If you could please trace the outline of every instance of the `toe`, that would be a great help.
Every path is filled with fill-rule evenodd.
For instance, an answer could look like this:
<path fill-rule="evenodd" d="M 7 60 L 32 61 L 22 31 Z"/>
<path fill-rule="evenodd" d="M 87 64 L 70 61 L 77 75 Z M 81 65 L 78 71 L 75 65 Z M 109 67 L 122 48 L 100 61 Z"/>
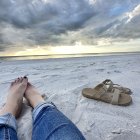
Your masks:
<path fill-rule="evenodd" d="M 19 76 L 16 80 L 17 85 L 19 83 L 21 83 L 21 79 L 22 80 Z"/>
<path fill-rule="evenodd" d="M 19 78 L 15 79 L 12 83 L 11 81 L 11 86 L 12 86 L 18 82 L 19 80 Z"/>
<path fill-rule="evenodd" d="M 23 77 L 22 83 L 27 84 L 28 82 L 28 78 L 27 77 Z"/>
<path fill-rule="evenodd" d="M 19 79 L 20 78 L 15 79 L 14 83 L 15 82 L 16 83 L 18 83 Z"/>
<path fill-rule="evenodd" d="M 32 86 L 33 85 L 29 82 L 28 81 L 28 86 Z"/>
<path fill-rule="evenodd" d="M 11 86 L 13 86 L 15 82 L 11 82 Z"/>
<path fill-rule="evenodd" d="M 20 77 L 19 80 L 20 83 L 22 83 L 23 79 L 23 77 Z"/>
<path fill-rule="evenodd" d="M 17 80 L 18 84 L 20 82 L 20 78 L 18 76 Z"/>

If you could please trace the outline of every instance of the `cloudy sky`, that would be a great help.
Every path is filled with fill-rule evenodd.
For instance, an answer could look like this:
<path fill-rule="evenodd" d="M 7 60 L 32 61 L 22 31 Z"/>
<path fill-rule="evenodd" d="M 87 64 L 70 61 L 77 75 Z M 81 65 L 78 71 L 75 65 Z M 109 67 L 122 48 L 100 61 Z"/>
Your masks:
<path fill-rule="evenodd" d="M 101 52 L 136 51 L 140 51 L 140 0 L 0 0 L 0 56 L 9 55 L 21 55 L 56 54 L 79 53 L 96 53 Z"/>

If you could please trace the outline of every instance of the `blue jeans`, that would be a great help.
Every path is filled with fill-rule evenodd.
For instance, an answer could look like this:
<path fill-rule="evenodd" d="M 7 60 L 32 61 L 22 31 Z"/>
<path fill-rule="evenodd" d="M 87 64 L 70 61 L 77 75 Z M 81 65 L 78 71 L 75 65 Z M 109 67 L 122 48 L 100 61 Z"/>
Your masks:
<path fill-rule="evenodd" d="M 85 140 L 84 136 L 82 134 L 74 124 L 63 114 L 57 109 L 53 103 L 41 103 L 37 105 L 33 111 L 33 125 L 32 140 Z M 18 140 L 17 135 L 16 129 L 17 129 L 16 123 L 16 119 L 15 118 L 12 114 L 8 113 L 7 114 L 0 116 L 0 140 Z"/>

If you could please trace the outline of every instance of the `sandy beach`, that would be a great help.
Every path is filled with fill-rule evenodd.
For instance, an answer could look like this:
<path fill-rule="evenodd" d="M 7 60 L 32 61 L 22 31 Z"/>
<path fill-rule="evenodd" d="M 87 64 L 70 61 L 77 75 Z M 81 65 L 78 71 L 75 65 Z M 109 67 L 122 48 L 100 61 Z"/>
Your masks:
<path fill-rule="evenodd" d="M 140 54 L 128 54 L 126 55 L 100 56 L 73 58 L 50 59 L 42 60 L 6 61 L 0 61 L 0 105 L 2 105 L 5 101 L 9 85 L 11 80 L 24 75 L 28 74 L 29 81 L 32 83 L 40 90 L 41 94 L 44 94 L 49 98 L 46 100 L 54 102 L 58 109 L 64 113 L 67 117 L 73 121 L 82 132 L 86 139 L 87 140 L 140 140 Z M 115 83 L 122 85 L 129 88 L 133 91 L 132 95 L 133 103 L 129 106 L 125 107 L 117 106 L 94 100 L 88 99 L 82 96 L 81 92 L 83 88 L 88 87 L 93 87 L 106 79 L 111 79 Z M 31 136 L 32 126 L 32 116 L 31 112 L 32 110 L 30 106 L 24 104 L 22 114 L 18 121 L 18 136 L 20 140 L 30 140 Z"/>

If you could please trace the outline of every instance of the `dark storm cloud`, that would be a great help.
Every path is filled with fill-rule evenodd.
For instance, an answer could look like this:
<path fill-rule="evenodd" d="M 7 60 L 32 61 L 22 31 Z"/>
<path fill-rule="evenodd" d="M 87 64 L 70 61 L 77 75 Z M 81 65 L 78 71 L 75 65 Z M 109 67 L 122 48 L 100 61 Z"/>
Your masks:
<path fill-rule="evenodd" d="M 20 46 L 21 44 L 26 46 L 43 45 L 58 45 L 69 44 L 73 43 L 78 40 L 83 40 L 87 43 L 92 44 L 96 44 L 96 40 L 101 39 L 99 37 L 116 39 L 116 38 L 124 40 L 125 39 L 138 38 L 140 35 L 140 29 L 137 28 L 140 22 L 140 14 L 137 9 L 139 9 L 139 0 L 107 0 L 109 1 L 101 0 L 1 0 L 0 3 L 0 52 L 7 48 L 14 45 Z M 135 10 L 136 6 L 138 8 Z"/>
<path fill-rule="evenodd" d="M 0 3 L 0 19 L 1 37 L 0 44 L 7 43 L 15 44 L 23 41 L 26 45 L 30 41 L 29 45 L 34 44 L 43 44 L 47 43 L 49 44 L 62 43 L 60 39 L 59 42 L 56 35 L 59 35 L 68 31 L 74 31 L 82 27 L 86 21 L 95 15 L 94 9 L 92 5 L 90 5 L 87 1 L 83 0 L 76 0 L 78 1 L 72 0 L 71 1 L 65 0 L 46 0 L 48 1 L 42 0 L 1 0 Z M 17 41 L 10 39 L 12 35 L 12 33 L 14 38 L 18 37 Z M 19 36 L 21 36 L 20 38 L 19 40 Z"/>
<path fill-rule="evenodd" d="M 94 11 L 92 6 L 88 4 L 85 0 L 77 0 L 76 2 L 73 0 L 69 1 L 57 0 L 58 1 L 53 0 L 46 2 L 43 0 L 28 0 L 24 1 L 20 0 L 21 1 L 15 0 L 1 0 L 0 3 L 0 22 L 1 22 L 5 21 L 14 25 L 20 28 L 27 28 L 31 27 L 35 25 L 39 25 L 38 26 L 43 24 L 47 27 L 49 27 L 53 28 L 52 24 L 53 25 L 57 25 L 57 28 L 62 25 L 66 28 L 70 29 L 77 28 L 82 25 L 85 21 L 94 15 Z"/>

